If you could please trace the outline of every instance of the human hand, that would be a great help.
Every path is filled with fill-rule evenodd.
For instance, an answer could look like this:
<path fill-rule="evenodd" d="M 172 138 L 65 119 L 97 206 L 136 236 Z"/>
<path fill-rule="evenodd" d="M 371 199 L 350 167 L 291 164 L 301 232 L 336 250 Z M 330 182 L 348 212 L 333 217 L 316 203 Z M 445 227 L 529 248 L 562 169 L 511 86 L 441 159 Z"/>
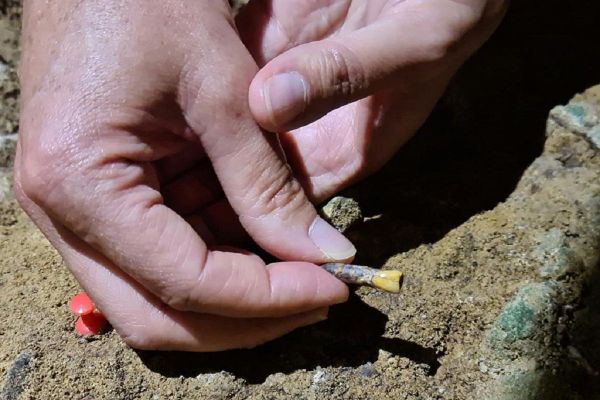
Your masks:
<path fill-rule="evenodd" d="M 302 326 L 324 319 L 329 305 L 345 301 L 347 294 L 346 286 L 312 263 L 353 258 L 354 246 L 321 219 L 290 172 L 275 137 L 263 134 L 254 121 L 247 106 L 247 89 L 258 68 L 237 35 L 227 1 L 138 0 L 93 2 L 28 0 L 24 5 L 21 135 L 15 167 L 15 193 L 22 206 L 61 254 L 76 278 L 126 342 L 136 348 L 211 351 L 254 346 Z M 242 230 L 239 223 L 259 245 L 280 259 L 300 261 L 266 265 L 258 257 L 237 249 L 220 247 L 231 232 Z"/>
<path fill-rule="evenodd" d="M 508 1 L 504 0 L 312 0 L 253 0 L 239 14 L 237 22 L 242 38 L 254 57 L 262 68 L 252 82 L 249 93 L 250 107 L 255 118 L 264 129 L 280 133 L 281 140 L 289 161 L 308 194 L 318 202 L 351 183 L 378 169 L 410 138 L 429 114 L 456 70 L 493 32 L 504 14 Z"/>

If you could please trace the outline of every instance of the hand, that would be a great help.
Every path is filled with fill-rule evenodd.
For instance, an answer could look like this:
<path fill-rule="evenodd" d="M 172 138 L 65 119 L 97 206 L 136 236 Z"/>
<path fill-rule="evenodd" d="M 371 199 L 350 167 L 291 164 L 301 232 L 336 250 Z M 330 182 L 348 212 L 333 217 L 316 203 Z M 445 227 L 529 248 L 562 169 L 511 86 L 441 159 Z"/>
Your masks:
<path fill-rule="evenodd" d="M 242 38 L 254 57 L 262 68 L 252 82 L 249 93 L 250 108 L 258 123 L 267 130 L 281 133 L 280 137 L 290 163 L 310 196 L 316 200 L 321 200 L 379 168 L 411 137 L 429 114 L 456 70 L 493 32 L 504 14 L 508 0 L 312 0 L 254 0 L 238 15 L 237 22 Z"/>
<path fill-rule="evenodd" d="M 30 0 L 25 2 L 22 71 L 22 128 L 15 169 L 15 192 L 21 204 L 62 256 L 76 278 L 126 342 L 136 348 L 210 351 L 253 346 L 300 327 L 326 318 L 328 305 L 346 301 L 347 287 L 312 263 L 353 258 L 354 246 L 319 217 L 285 164 L 276 137 L 264 135 L 252 118 L 247 103 L 247 89 L 258 68 L 237 35 L 227 1 L 140 0 L 91 2 Z M 280 259 L 301 261 L 277 263 L 267 266 L 259 258 L 241 250 L 221 247 L 233 232 L 241 230 L 240 223 L 254 241 Z"/>

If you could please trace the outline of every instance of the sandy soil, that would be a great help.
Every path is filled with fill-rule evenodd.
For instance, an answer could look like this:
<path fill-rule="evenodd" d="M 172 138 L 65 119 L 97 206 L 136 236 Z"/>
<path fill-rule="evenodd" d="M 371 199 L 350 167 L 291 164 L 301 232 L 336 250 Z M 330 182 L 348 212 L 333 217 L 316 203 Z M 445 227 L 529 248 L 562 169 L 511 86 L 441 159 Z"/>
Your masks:
<path fill-rule="evenodd" d="M 0 0 L 0 97 L 2 104 L 0 108 L 0 134 L 5 133 L 15 133 L 18 129 L 17 106 L 19 92 L 17 80 L 16 70 L 19 54 L 19 50 L 18 41 L 20 29 L 20 14 L 21 12 L 20 1 L 10 0 Z"/>
<path fill-rule="evenodd" d="M 134 399 L 275 398 L 389 399 L 548 398 L 593 399 L 599 393 L 600 345 L 597 339 L 600 279 L 596 263 L 600 248 L 600 158 L 592 143 L 559 115 L 549 125 L 550 137 L 544 147 L 546 119 L 551 108 L 600 80 L 600 62 L 594 61 L 590 37 L 600 16 L 600 5 L 579 13 L 576 6 L 566 11 L 559 1 L 547 1 L 545 12 L 525 3 L 514 6 L 499 34 L 462 70 L 424 128 L 383 171 L 345 193 L 358 201 L 364 218 L 348 233 L 359 249 L 359 263 L 403 269 L 407 277 L 402 293 L 397 297 L 360 288 L 348 303 L 333 309 L 329 320 L 256 349 L 212 354 L 137 352 L 124 345 L 113 331 L 89 340 L 77 338 L 66 302 L 79 289 L 55 252 L 13 201 L 0 202 L 0 370 L 2 399 Z M 0 127 L 16 129 L 16 110 L 6 94 L 15 82 L 3 81 Z M 569 249 L 564 271 L 542 271 L 550 256 L 544 244 Z M 0 31 L 18 29 L 16 3 L 1 2 Z M 18 54 L 14 40 L 0 41 L 0 54 L 11 69 Z M 532 333 L 511 339 L 511 319 L 517 315 L 517 328 L 532 324 Z M 530 299 L 528 289 L 548 287 L 552 301 Z M 596 106 L 600 117 L 600 88 L 580 100 Z M 534 315 L 510 314 L 521 301 L 528 304 Z M 533 17 L 539 24 L 530 26 Z"/>

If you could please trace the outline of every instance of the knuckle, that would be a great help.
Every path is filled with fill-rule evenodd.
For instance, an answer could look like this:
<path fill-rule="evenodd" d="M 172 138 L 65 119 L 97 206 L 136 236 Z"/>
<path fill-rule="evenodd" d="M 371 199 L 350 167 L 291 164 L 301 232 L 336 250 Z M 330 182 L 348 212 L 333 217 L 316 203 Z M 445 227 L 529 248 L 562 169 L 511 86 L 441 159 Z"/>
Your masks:
<path fill-rule="evenodd" d="M 347 47 L 340 43 L 332 42 L 332 45 L 322 49 L 319 56 L 310 59 L 309 62 L 313 64 L 309 68 L 318 72 L 317 77 L 320 81 L 316 86 L 317 89 L 329 91 L 342 96 L 350 96 L 358 92 L 366 86 L 366 76 L 362 64 L 357 56 Z M 317 97 L 326 97 L 333 93 L 317 93 Z"/>
<path fill-rule="evenodd" d="M 43 203 L 49 193 L 59 185 L 67 170 L 65 163 L 67 156 L 67 150 L 48 142 L 47 138 L 51 135 L 42 134 L 39 141 L 35 145 L 23 147 L 18 161 L 15 166 L 17 183 L 24 195 L 36 202 Z"/>
<path fill-rule="evenodd" d="M 247 90 L 254 75 L 245 73 L 250 69 L 240 62 L 222 63 L 222 68 L 217 71 L 208 71 L 186 66 L 182 82 L 184 96 L 183 105 L 187 118 L 190 118 L 194 123 L 207 127 L 213 122 L 222 118 L 224 114 L 228 117 L 232 116 L 237 118 L 250 115 L 247 99 Z M 252 73 L 256 73 L 254 69 L 250 68 Z"/>
<path fill-rule="evenodd" d="M 93 177 L 92 173 L 102 160 L 102 151 L 97 151 L 97 145 L 93 139 L 77 134 L 68 127 L 64 129 L 55 129 L 43 128 L 37 132 L 22 130 L 20 138 L 18 158 L 15 163 L 15 186 L 21 198 L 25 197 L 44 209 L 63 210 L 73 205 L 71 201 L 83 193 L 82 184 L 88 184 Z M 79 192 L 74 192 L 72 188 L 79 188 Z"/>
<path fill-rule="evenodd" d="M 169 308 L 179 311 L 188 311 L 197 310 L 200 305 L 201 299 L 195 295 L 194 285 L 188 284 L 183 285 L 172 285 L 168 288 L 164 288 L 159 294 L 159 298 L 163 304 Z M 187 281 L 191 282 L 197 282 L 201 279 L 200 278 L 192 278 Z"/>
<path fill-rule="evenodd" d="M 256 218 L 260 218 L 269 215 L 274 215 L 283 216 L 291 214 L 305 205 L 308 201 L 299 182 L 293 178 L 288 166 L 284 163 L 276 167 L 266 167 L 263 171 L 256 179 L 254 189 L 248 192 L 249 198 L 255 200 L 249 216 Z"/>
<path fill-rule="evenodd" d="M 173 265 L 193 265 L 193 268 L 183 268 L 175 274 L 162 275 L 161 279 L 152 283 L 153 288 L 152 292 L 159 298 L 162 309 L 159 310 L 161 315 L 166 314 L 165 310 L 190 311 L 201 311 L 211 300 L 211 285 L 207 285 L 207 262 L 208 254 L 201 256 L 195 255 L 195 253 L 182 250 L 174 251 L 176 256 L 161 267 L 161 270 L 171 270 Z M 169 231 L 164 231 L 166 235 Z M 185 245 L 180 248 L 185 249 Z"/>
<path fill-rule="evenodd" d="M 191 293 L 186 290 L 167 290 L 160 294 L 159 298 L 164 304 L 173 309 L 180 311 L 188 311 L 191 303 Z"/>
<path fill-rule="evenodd" d="M 461 29 L 458 24 L 453 21 L 444 26 L 432 31 L 431 35 L 427 38 L 427 42 L 424 47 L 424 61 L 437 61 L 445 59 L 450 54 L 462 38 Z"/>
<path fill-rule="evenodd" d="M 217 79 L 212 80 L 212 83 L 207 84 L 206 91 L 208 98 L 218 107 L 222 107 L 223 104 L 230 104 L 234 107 L 240 107 L 245 103 L 246 91 L 241 89 L 248 87 L 250 82 L 246 82 L 230 68 L 226 68 L 220 72 Z"/>

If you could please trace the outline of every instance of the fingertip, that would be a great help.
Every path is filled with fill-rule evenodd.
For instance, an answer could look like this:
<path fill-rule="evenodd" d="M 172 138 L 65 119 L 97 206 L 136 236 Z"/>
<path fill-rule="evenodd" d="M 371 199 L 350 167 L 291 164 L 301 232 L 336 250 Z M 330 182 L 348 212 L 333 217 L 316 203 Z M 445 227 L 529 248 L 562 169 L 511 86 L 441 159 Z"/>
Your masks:
<path fill-rule="evenodd" d="M 332 294 L 330 303 L 329 304 L 330 306 L 344 303 L 348 301 L 349 295 L 349 289 L 347 285 L 343 282 L 335 277 L 331 276 L 332 279 L 327 283 L 330 285 L 329 291 L 330 290 Z"/>
<path fill-rule="evenodd" d="M 252 81 L 249 88 L 249 98 L 248 98 L 250 110 L 253 117 L 260 127 L 269 132 L 279 132 L 281 127 L 276 124 L 270 109 L 265 98 L 265 82 L 270 77 L 261 70 Z"/>
<path fill-rule="evenodd" d="M 308 99 L 308 84 L 304 77 L 299 73 L 295 71 L 290 71 L 276 74 L 267 79 L 264 83 L 262 89 L 265 106 L 273 124 L 276 126 L 282 126 L 292 121 L 305 111 Z"/>
<path fill-rule="evenodd" d="M 306 310 L 338 304 L 347 301 L 349 295 L 349 291 L 347 285 L 320 267 L 312 263 L 294 262 L 282 262 L 269 265 L 272 288 L 274 295 L 273 301 L 280 304 L 288 303 L 287 312 L 283 309 L 284 313 L 279 315 L 284 315 L 294 309 L 298 311 L 302 310 Z"/>
<path fill-rule="evenodd" d="M 318 295 L 322 300 L 323 305 L 331 306 L 343 303 L 347 301 L 349 296 L 349 288 L 345 283 L 327 272 L 320 267 L 317 267 L 320 271 L 318 290 Z"/>

